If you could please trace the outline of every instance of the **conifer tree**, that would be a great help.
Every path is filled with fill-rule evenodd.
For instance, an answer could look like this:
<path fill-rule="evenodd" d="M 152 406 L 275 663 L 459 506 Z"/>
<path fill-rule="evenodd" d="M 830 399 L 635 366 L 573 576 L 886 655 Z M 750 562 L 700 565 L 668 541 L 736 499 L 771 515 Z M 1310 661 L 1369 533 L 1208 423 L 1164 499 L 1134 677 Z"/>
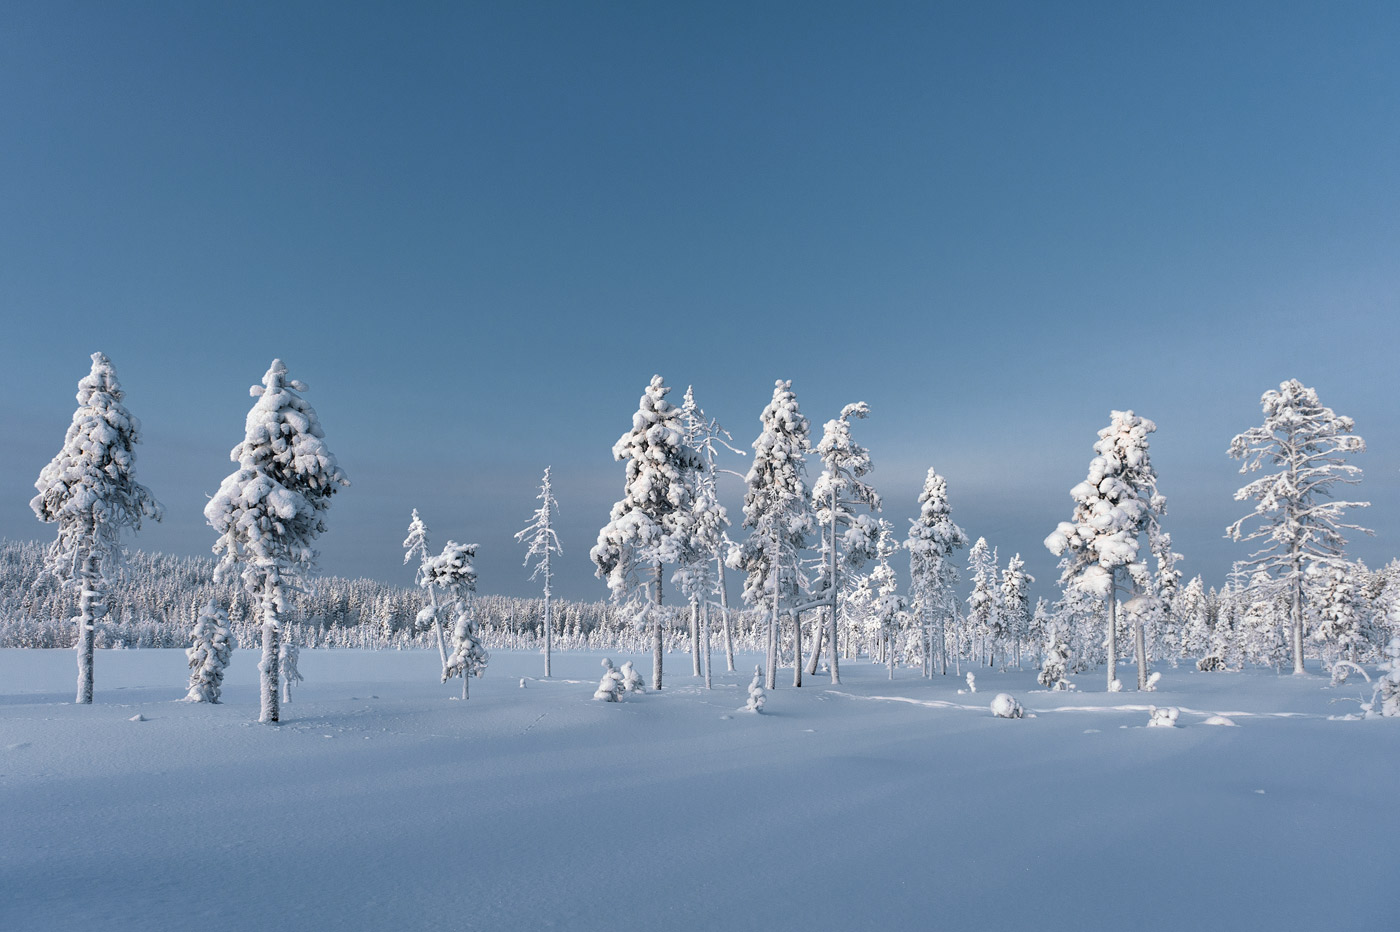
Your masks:
<path fill-rule="evenodd" d="M 227 614 L 213 599 L 209 599 L 199 613 L 191 633 L 191 647 L 186 650 L 188 665 L 191 671 L 186 701 L 218 703 L 225 671 L 230 661 L 233 648 Z"/>
<path fill-rule="evenodd" d="M 551 677 L 552 629 L 551 606 L 551 554 L 563 552 L 556 533 L 552 528 L 553 515 L 557 510 L 557 504 L 552 493 L 550 467 L 545 467 L 540 493 L 536 499 L 542 503 L 535 511 L 529 524 L 514 535 L 517 541 L 527 542 L 526 567 L 532 558 L 536 558 L 536 564 L 530 577 L 531 581 L 543 575 L 544 615 L 543 621 L 544 639 L 545 677 Z"/>
<path fill-rule="evenodd" d="M 952 520 L 945 479 L 930 467 L 918 500 L 920 516 L 909 521 L 911 525 L 905 545 L 910 554 L 911 592 L 914 609 L 920 620 L 924 645 L 924 674 L 931 677 L 933 668 L 933 623 L 937 625 L 937 649 L 942 675 L 947 673 L 945 620 L 954 612 L 953 587 L 958 582 L 958 571 L 951 555 L 968 545 L 967 535 Z"/>
<path fill-rule="evenodd" d="M 420 630 L 430 626 L 435 631 L 441 668 L 445 675 L 448 662 L 445 633 L 439 614 L 435 589 L 427 574 L 426 566 L 432 555 L 429 550 L 429 530 L 416 509 L 413 509 L 407 537 L 403 543 L 405 549 L 404 564 L 416 557 L 420 563 L 415 573 L 415 583 L 428 594 L 429 604 L 419 611 L 415 620 L 416 625 Z"/>
<path fill-rule="evenodd" d="M 276 723 L 279 719 L 279 645 L 282 613 L 286 610 L 288 591 L 297 577 L 315 567 L 314 539 L 324 531 L 324 514 L 334 493 L 349 483 L 326 444 L 318 416 L 301 395 L 307 388 L 302 382 L 287 379 L 287 368 L 275 359 L 260 384 L 249 391 L 257 400 L 246 418 L 245 439 L 230 452 L 239 469 L 226 477 L 203 511 L 206 519 L 219 536 L 213 548 L 220 558 L 216 579 L 225 579 L 236 571 L 252 600 L 258 604 L 262 636 L 262 658 L 260 664 L 260 723 Z"/>
<path fill-rule="evenodd" d="M 693 512 L 693 488 L 688 478 L 702 465 L 698 453 L 685 443 L 678 410 L 664 398 L 670 390 L 656 374 L 641 398 L 631 429 L 613 446 L 614 460 L 626 462 L 624 496 L 613 506 L 608 523 L 600 530 L 596 544 L 589 553 L 598 576 L 605 579 L 616 600 L 638 600 L 645 593 L 636 573 L 644 571 L 651 575 L 652 601 L 638 615 L 645 621 L 649 619 L 653 637 L 653 689 L 662 689 L 663 639 L 662 591 L 663 565 L 681 563 L 687 558 Z"/>
<path fill-rule="evenodd" d="M 124 396 L 110 361 L 103 353 L 92 353 L 91 372 L 78 383 L 77 407 L 60 451 L 40 472 L 30 506 L 40 521 L 58 524 L 58 536 L 46 553 L 46 569 L 66 589 L 77 589 L 79 598 L 76 647 L 78 672 L 76 703 L 89 705 L 93 699 L 95 630 L 108 615 L 107 587 L 121 560 L 120 534 L 124 529 L 139 530 L 144 517 L 160 521 L 164 510 L 147 488 L 134 480 L 134 446 L 140 442 L 140 423 L 122 404 Z"/>
<path fill-rule="evenodd" d="M 747 572 L 743 596 L 750 606 L 769 605 L 767 688 L 775 688 L 779 649 L 780 619 L 785 608 L 802 588 L 800 557 L 814 523 L 805 480 L 805 455 L 810 451 L 810 426 L 807 418 L 801 414 L 790 381 L 777 380 L 771 400 L 761 414 L 762 431 L 753 444 L 754 460 L 746 479 L 748 487 L 744 502 L 744 526 L 750 530 L 749 537 L 730 551 L 727 565 Z M 794 683 L 800 685 L 801 661 L 801 635 L 799 627 L 794 632 L 795 666 Z"/>
<path fill-rule="evenodd" d="M 1365 441 L 1354 433 L 1354 421 L 1321 405 L 1316 391 L 1290 379 L 1261 397 L 1265 422 L 1234 437 L 1228 455 L 1242 461 L 1241 474 L 1272 466 L 1273 471 L 1245 485 L 1234 494 L 1237 501 L 1255 500 L 1253 511 L 1227 528 L 1226 534 L 1233 540 L 1263 544 L 1246 562 L 1249 566 L 1263 568 L 1287 586 L 1291 600 L 1291 640 L 1295 674 L 1304 674 L 1305 574 L 1311 566 L 1326 567 L 1343 561 L 1346 531 L 1372 532 L 1342 519 L 1347 508 L 1365 507 L 1370 503 L 1333 500 L 1334 486 L 1359 483 L 1361 468 L 1345 462 L 1348 455 L 1366 451 Z"/>
<path fill-rule="evenodd" d="M 1072 585 L 1107 601 L 1107 679 L 1110 690 L 1116 688 L 1117 590 L 1124 572 L 1141 590 L 1150 586 L 1146 565 L 1138 559 L 1141 535 L 1156 528 L 1158 517 L 1165 513 L 1165 498 L 1156 492 L 1156 475 L 1149 458 L 1147 436 L 1157 428 L 1153 422 L 1128 411 L 1112 411 L 1110 425 L 1099 432 L 1087 478 L 1070 491 L 1076 503 L 1071 522 L 1061 522 L 1044 544 L 1055 556 L 1063 556 L 1061 585 Z M 1146 688 L 1146 665 L 1139 665 L 1138 688 Z"/>

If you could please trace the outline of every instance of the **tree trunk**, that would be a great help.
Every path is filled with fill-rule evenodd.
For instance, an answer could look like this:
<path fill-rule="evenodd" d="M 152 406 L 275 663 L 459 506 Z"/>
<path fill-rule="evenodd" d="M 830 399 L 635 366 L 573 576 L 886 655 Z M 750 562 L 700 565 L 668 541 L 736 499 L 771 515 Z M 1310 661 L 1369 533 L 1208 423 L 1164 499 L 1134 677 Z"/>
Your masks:
<path fill-rule="evenodd" d="M 280 632 L 275 597 L 275 584 L 264 579 L 261 604 L 262 622 L 262 657 L 259 664 L 261 704 L 259 723 L 279 723 L 280 669 L 279 648 Z"/>
<path fill-rule="evenodd" d="M 721 616 L 726 655 L 727 672 L 731 673 L 735 672 L 734 648 L 732 630 L 730 623 L 723 559 L 717 558 Z"/>
<path fill-rule="evenodd" d="M 1292 633 L 1294 668 L 1293 673 L 1298 676 L 1306 673 L 1304 662 L 1304 638 L 1302 581 L 1301 558 L 1295 555 L 1293 562 L 1293 572 L 1294 588 L 1292 611 Z"/>
<path fill-rule="evenodd" d="M 662 688 L 663 670 L 662 600 L 663 566 L 659 562 L 654 565 L 655 583 L 655 597 L 653 627 L 653 689 L 659 692 Z"/>
<path fill-rule="evenodd" d="M 698 677 L 702 675 L 700 654 L 699 619 L 699 600 L 692 597 L 690 609 L 690 636 L 693 671 L 693 676 Z"/>
<path fill-rule="evenodd" d="M 446 648 L 445 634 L 440 619 L 434 588 L 429 584 L 428 589 L 430 603 L 433 613 L 433 624 L 440 656 L 441 674 L 441 679 L 445 681 L 448 662 L 448 654 Z"/>
<path fill-rule="evenodd" d="M 802 673 L 803 661 L 800 613 L 794 613 L 792 617 L 794 656 L 794 665 L 793 670 L 794 676 L 793 687 L 802 687 Z"/>
<path fill-rule="evenodd" d="M 1147 690 L 1148 668 L 1144 628 L 1140 618 L 1134 621 L 1135 656 L 1138 668 L 1137 675 L 1137 691 L 1143 691 Z"/>
<path fill-rule="evenodd" d="M 701 634 L 704 682 L 706 689 L 712 689 L 712 660 L 709 621 L 708 616 L 708 599 L 701 604 Z"/>
<path fill-rule="evenodd" d="M 1110 591 L 1108 595 L 1108 630 L 1106 642 L 1107 661 L 1107 688 L 1111 691 L 1116 677 L 1116 627 L 1117 611 L 1116 588 L 1116 571 L 1111 571 L 1111 578 Z"/>
<path fill-rule="evenodd" d="M 823 647 L 826 628 L 826 615 L 825 611 L 819 611 L 813 622 L 813 630 L 811 636 L 812 649 L 806 663 L 806 672 L 808 676 L 815 676 Z"/>
<path fill-rule="evenodd" d="M 102 598 L 102 587 L 95 554 L 89 550 L 84 558 L 80 575 L 78 634 L 76 646 L 78 674 L 75 704 L 89 704 L 93 703 L 95 628 L 105 607 Z"/>
<path fill-rule="evenodd" d="M 550 591 L 546 584 L 544 611 L 545 638 L 544 647 L 544 676 L 547 678 L 551 676 L 552 646 L 552 625 Z"/>

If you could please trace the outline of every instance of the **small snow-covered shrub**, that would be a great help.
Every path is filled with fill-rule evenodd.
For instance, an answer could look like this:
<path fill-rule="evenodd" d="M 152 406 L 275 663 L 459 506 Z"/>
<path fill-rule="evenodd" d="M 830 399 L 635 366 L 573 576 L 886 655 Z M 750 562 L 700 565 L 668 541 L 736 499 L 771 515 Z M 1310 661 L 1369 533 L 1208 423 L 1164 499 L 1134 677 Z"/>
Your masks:
<path fill-rule="evenodd" d="M 756 666 L 754 676 L 748 688 L 748 698 L 746 706 L 746 710 L 758 713 L 762 711 L 766 701 L 766 693 L 762 685 L 762 669 Z"/>
<path fill-rule="evenodd" d="M 281 641 L 278 650 L 283 703 L 291 703 L 291 683 L 304 681 L 304 677 L 300 674 L 298 668 L 299 648 L 292 639 L 288 638 Z"/>
<path fill-rule="evenodd" d="M 629 660 L 624 663 L 619 671 L 624 692 L 645 692 L 644 682 L 634 668 L 633 662 Z"/>
<path fill-rule="evenodd" d="M 1123 685 L 1120 679 L 1113 679 L 1108 686 L 1108 692 L 1114 693 L 1121 692 L 1123 688 Z"/>
<path fill-rule="evenodd" d="M 1400 717 L 1400 635 L 1391 639 L 1386 649 L 1388 660 L 1378 666 L 1385 673 L 1376 682 L 1371 702 L 1366 710 L 1368 716 Z"/>
<path fill-rule="evenodd" d="M 1213 653 L 1201 658 L 1196 665 L 1199 672 L 1221 672 L 1227 670 L 1228 666 L 1222 656 Z"/>
<path fill-rule="evenodd" d="M 1048 635 L 1048 643 L 1041 670 L 1036 679 L 1042 685 L 1053 690 L 1066 690 L 1073 689 L 1074 685 L 1069 679 L 1067 674 L 1070 657 L 1069 648 L 1058 630 L 1052 628 Z"/>
<path fill-rule="evenodd" d="M 1016 699 L 1009 694 L 999 693 L 989 706 L 994 716 L 1002 718 L 1023 718 L 1024 711 Z"/>
<path fill-rule="evenodd" d="M 192 646 L 186 650 L 190 671 L 189 690 L 184 701 L 219 703 L 222 681 L 232 653 L 233 646 L 226 612 L 211 599 L 201 611 L 191 632 Z"/>
<path fill-rule="evenodd" d="M 975 673 L 969 672 L 966 675 L 966 681 L 969 693 L 976 693 Z"/>
<path fill-rule="evenodd" d="M 1144 688 L 1144 691 L 1155 691 L 1158 684 L 1163 676 L 1159 670 L 1150 674 L 1146 681 Z"/>
<path fill-rule="evenodd" d="M 619 702 L 624 689 L 622 676 L 615 668 L 610 658 L 604 658 L 602 662 L 605 671 L 593 696 L 594 700 L 613 702 Z"/>
<path fill-rule="evenodd" d="M 1176 707 L 1165 707 L 1161 708 L 1150 706 L 1150 719 L 1148 725 L 1152 727 L 1176 727 L 1179 711 Z"/>

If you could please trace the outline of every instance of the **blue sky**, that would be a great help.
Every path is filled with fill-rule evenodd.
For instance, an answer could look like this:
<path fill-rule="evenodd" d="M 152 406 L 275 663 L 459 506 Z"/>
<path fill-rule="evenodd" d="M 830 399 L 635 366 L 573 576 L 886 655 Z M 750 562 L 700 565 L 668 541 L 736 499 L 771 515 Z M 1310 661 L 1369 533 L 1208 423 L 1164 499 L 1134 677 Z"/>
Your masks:
<path fill-rule="evenodd" d="M 1359 521 L 1378 531 L 1352 548 L 1374 566 L 1400 554 L 1400 421 L 1390 400 L 1400 320 L 1400 11 L 1395 4 L 728 4 L 235 4 L 41 2 L 0 5 L 0 308 L 0 421 L 7 447 L 0 476 L 0 537 L 48 539 L 27 508 L 34 477 L 59 447 L 90 352 L 108 353 L 147 432 L 137 470 L 170 512 L 134 543 L 174 553 L 206 553 L 213 540 L 200 511 L 227 472 L 254 384 L 277 356 L 303 381 L 353 486 L 335 500 L 321 553 L 325 572 L 407 581 L 399 547 L 411 508 L 420 508 L 437 541 L 478 540 L 484 591 L 533 593 L 512 535 L 528 519 L 540 471 L 553 464 L 566 552 L 557 590 L 568 597 L 602 597 L 586 554 L 623 480 L 609 453 L 653 371 L 696 396 L 747 448 L 775 378 L 789 378 L 816 430 L 850 400 L 873 407 L 857 436 L 872 448 L 888 515 L 903 532 L 927 467 L 947 475 L 955 519 L 1050 583 L 1057 574 L 1040 541 L 1063 518 L 1111 408 L 1131 408 L 1159 423 L 1152 449 L 1183 569 L 1218 584 L 1245 547 L 1222 540 L 1242 478 L 1224 452 L 1232 435 L 1259 421 L 1258 395 L 1290 377 L 1311 385 L 1367 439 Z"/>

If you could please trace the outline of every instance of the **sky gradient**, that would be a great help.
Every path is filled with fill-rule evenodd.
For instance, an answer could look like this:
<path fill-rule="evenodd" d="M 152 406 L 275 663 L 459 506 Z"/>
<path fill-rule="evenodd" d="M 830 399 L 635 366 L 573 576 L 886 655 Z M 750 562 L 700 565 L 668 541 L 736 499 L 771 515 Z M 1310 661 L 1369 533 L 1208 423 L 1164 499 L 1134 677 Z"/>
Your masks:
<path fill-rule="evenodd" d="M 0 4 L 0 305 L 2 309 L 0 537 L 50 539 L 26 506 L 39 470 L 59 449 L 91 351 L 107 352 L 146 431 L 136 470 L 169 513 L 129 542 L 144 549 L 204 555 L 214 542 L 201 508 L 224 476 L 256 383 L 276 356 L 302 381 L 352 485 L 333 501 L 321 547 L 324 572 L 408 582 L 399 545 L 416 506 L 435 538 L 479 541 L 482 591 L 534 594 L 514 532 L 528 521 L 542 468 L 552 464 L 565 549 L 555 592 L 576 599 L 606 595 L 586 556 L 624 477 L 609 455 L 653 372 L 696 397 L 747 449 L 776 378 L 790 379 L 815 434 L 851 400 L 872 406 L 856 437 L 871 448 L 886 512 L 902 537 L 927 467 L 947 475 L 954 520 L 1007 555 L 1019 550 L 1047 596 L 1057 571 L 1040 540 L 1065 518 L 1110 409 L 1130 408 L 1159 424 L 1151 447 L 1183 571 L 1217 585 L 1247 549 L 1221 536 L 1244 509 L 1231 495 L 1245 481 L 1225 454 L 1231 436 L 1260 422 L 1259 394 L 1291 377 L 1310 385 L 1368 441 L 1357 521 L 1378 531 L 1351 549 L 1374 566 L 1400 555 L 1400 418 L 1391 399 L 1400 314 L 1400 7 L 1392 3 L 978 4 L 659 4 L 19 3 Z M 737 526 L 741 487 L 725 490 Z"/>

